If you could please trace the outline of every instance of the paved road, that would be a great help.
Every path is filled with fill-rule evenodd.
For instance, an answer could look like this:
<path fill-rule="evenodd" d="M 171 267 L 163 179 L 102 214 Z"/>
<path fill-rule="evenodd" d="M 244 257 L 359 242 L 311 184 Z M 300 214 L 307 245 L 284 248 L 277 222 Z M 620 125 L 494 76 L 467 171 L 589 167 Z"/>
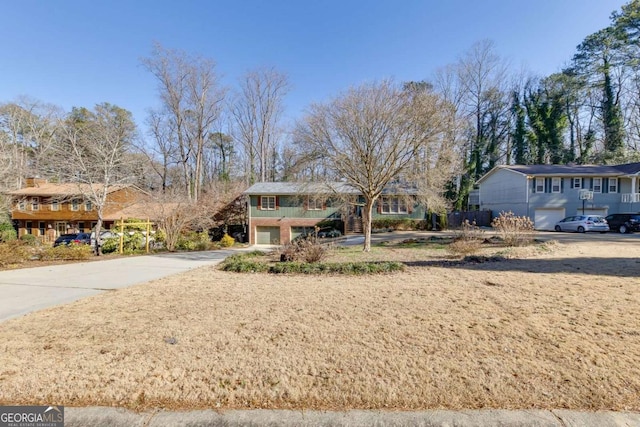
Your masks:
<path fill-rule="evenodd" d="M 208 410 L 174 412 L 160 411 L 138 413 L 118 408 L 91 407 L 87 408 L 65 408 L 65 427 L 83 427 L 89 425 L 97 427 L 129 427 L 133 426 L 162 427 L 184 427 L 188 426 L 215 427 L 267 426 L 274 427 L 355 427 L 385 426 L 402 427 L 440 427 L 444 426 L 475 427 L 627 427 L 640 426 L 640 413 L 626 412 L 584 412 L 559 409 L 553 410 L 468 410 L 452 411 L 438 410 L 409 412 L 356 410 L 341 412 L 305 410 L 294 411 L 284 410 L 234 410 L 219 412 Z"/>
<path fill-rule="evenodd" d="M 0 271 L 0 322 L 5 320 L 45 308 L 74 301 L 81 298 L 175 274 L 206 265 L 218 263 L 234 251 L 229 250 L 213 251 L 155 255 L 130 257 L 106 260 L 3 271 Z"/>

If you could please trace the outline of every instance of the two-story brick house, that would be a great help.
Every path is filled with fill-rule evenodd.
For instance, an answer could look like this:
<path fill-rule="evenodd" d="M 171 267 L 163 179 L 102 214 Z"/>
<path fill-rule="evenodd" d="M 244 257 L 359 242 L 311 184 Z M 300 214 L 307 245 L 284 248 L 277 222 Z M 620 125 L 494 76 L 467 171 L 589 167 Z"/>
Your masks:
<path fill-rule="evenodd" d="M 82 188 L 77 183 L 51 183 L 44 179 L 28 178 L 24 188 L 6 193 L 12 200 L 11 218 L 16 226 L 19 236 L 26 234 L 32 234 L 44 241 L 51 241 L 58 235 L 70 232 L 88 232 L 96 225 L 98 218 L 97 212 L 92 203 L 84 198 Z M 105 220 L 103 228 L 109 228 L 116 219 L 113 215 L 132 205 L 141 199 L 145 193 L 133 185 L 118 185 L 110 187 L 107 196 L 107 201 L 103 212 Z"/>

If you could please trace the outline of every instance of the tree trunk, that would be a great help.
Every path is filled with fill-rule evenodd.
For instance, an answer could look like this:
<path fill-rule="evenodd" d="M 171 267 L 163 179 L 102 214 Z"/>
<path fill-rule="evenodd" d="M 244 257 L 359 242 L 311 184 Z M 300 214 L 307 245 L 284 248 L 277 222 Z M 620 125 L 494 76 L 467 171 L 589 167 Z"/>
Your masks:
<path fill-rule="evenodd" d="M 95 245 L 94 252 L 96 256 L 101 256 L 102 254 L 102 249 L 101 232 L 103 221 L 101 212 L 98 213 L 98 218 L 94 232 L 95 232 Z"/>
<path fill-rule="evenodd" d="M 372 215 L 373 205 L 375 201 L 375 198 L 371 198 L 365 195 L 365 204 L 363 212 L 363 223 L 364 241 L 363 252 L 370 252 L 371 248 L 371 237 L 372 219 Z"/>

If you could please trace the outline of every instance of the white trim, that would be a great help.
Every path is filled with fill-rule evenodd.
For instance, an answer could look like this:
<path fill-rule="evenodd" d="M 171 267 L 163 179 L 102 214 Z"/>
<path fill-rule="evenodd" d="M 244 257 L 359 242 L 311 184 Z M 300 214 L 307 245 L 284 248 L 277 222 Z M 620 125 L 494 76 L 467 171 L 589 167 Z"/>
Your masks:
<path fill-rule="evenodd" d="M 259 196 L 261 197 L 260 204 L 260 210 L 265 210 L 269 211 L 276 210 L 276 196 Z M 273 207 L 269 206 L 265 207 L 265 200 L 271 201 L 269 200 L 273 199 Z M 268 206 L 271 203 L 267 203 Z"/>
<path fill-rule="evenodd" d="M 608 181 L 608 192 L 611 193 L 618 193 L 619 189 L 619 183 L 618 178 L 609 178 Z M 615 191 L 612 191 L 612 182 L 615 182 Z"/>
<path fill-rule="evenodd" d="M 391 197 L 388 196 L 380 198 L 381 207 L 380 212 L 382 214 L 408 214 L 409 210 L 407 201 L 403 198 L 399 197 Z"/>
<path fill-rule="evenodd" d="M 535 192 L 538 193 L 544 193 L 545 191 L 545 177 L 536 177 L 535 180 Z"/>
<path fill-rule="evenodd" d="M 558 177 L 552 177 L 551 180 L 551 193 L 561 193 L 562 191 L 562 178 Z M 556 192 L 555 187 L 557 187 L 557 191 Z"/>
<path fill-rule="evenodd" d="M 582 189 L 583 187 L 583 178 L 581 177 L 573 177 L 572 180 L 572 185 L 574 189 Z M 578 185 L 576 185 L 576 181 L 578 181 Z"/>
<path fill-rule="evenodd" d="M 306 210 L 313 211 L 318 211 L 323 210 L 323 201 L 317 198 L 311 197 L 307 198 L 307 203 Z"/>
<path fill-rule="evenodd" d="M 602 181 L 603 181 L 602 177 L 593 177 L 592 180 L 593 180 L 592 191 L 595 193 L 602 193 Z M 596 187 L 596 180 L 600 181 L 599 182 L 598 187 Z"/>

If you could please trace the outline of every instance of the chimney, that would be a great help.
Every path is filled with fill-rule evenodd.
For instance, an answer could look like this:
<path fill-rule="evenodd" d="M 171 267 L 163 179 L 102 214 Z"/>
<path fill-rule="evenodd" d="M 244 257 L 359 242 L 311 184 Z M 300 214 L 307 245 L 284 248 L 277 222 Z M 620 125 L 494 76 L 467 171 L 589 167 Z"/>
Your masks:
<path fill-rule="evenodd" d="M 32 187 L 37 187 L 41 184 L 43 184 L 47 183 L 47 179 L 43 179 L 38 177 L 30 177 L 26 178 L 26 186 L 27 188 Z"/>

